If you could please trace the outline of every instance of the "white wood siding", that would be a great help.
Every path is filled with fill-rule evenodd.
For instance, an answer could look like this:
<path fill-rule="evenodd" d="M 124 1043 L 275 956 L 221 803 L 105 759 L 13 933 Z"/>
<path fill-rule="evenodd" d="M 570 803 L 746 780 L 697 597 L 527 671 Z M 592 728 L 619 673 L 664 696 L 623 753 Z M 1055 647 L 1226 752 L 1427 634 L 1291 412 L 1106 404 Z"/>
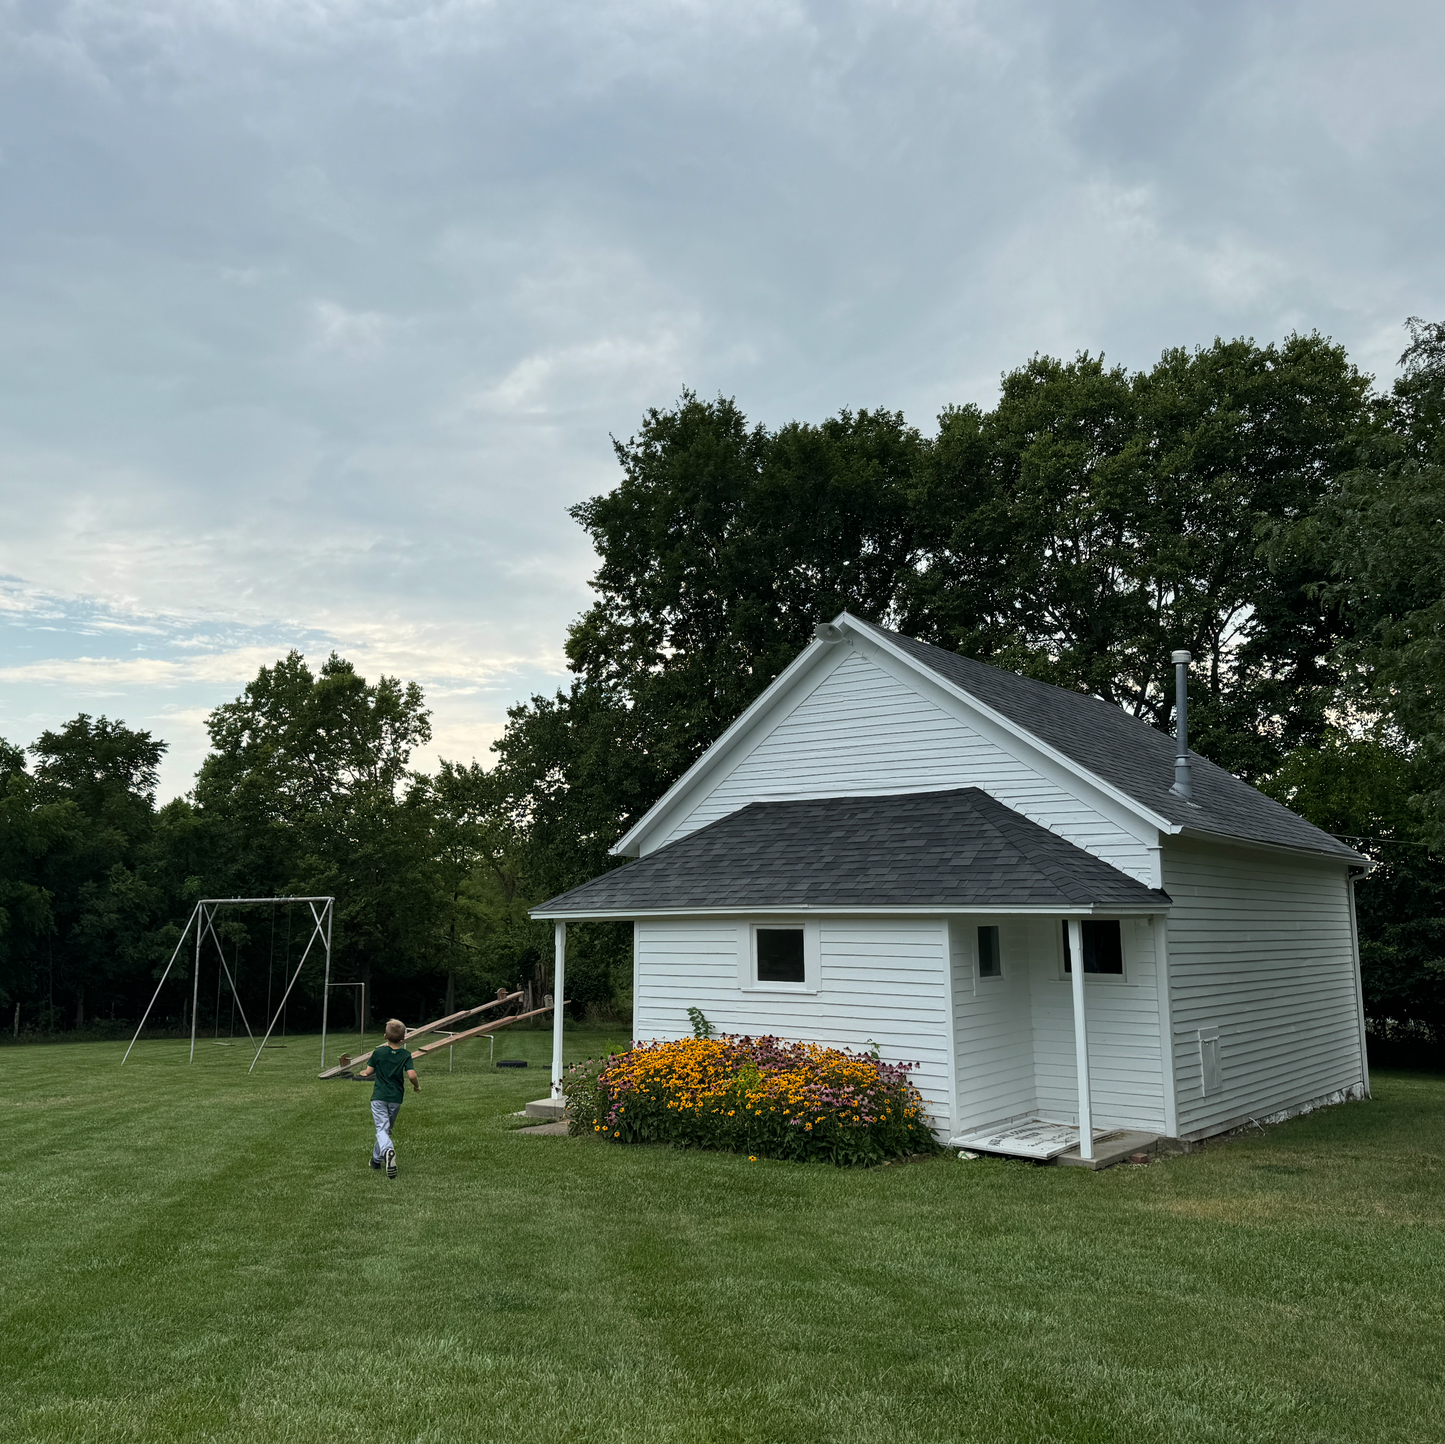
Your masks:
<path fill-rule="evenodd" d="M 885 919 L 833 920 L 809 918 L 819 926 L 820 964 L 819 990 L 812 994 L 754 991 L 739 986 L 739 946 L 749 922 L 695 919 L 641 920 L 635 923 L 636 977 L 633 1032 L 638 1041 L 691 1036 L 687 1007 L 697 1006 L 720 1032 L 766 1035 L 862 1050 L 876 1042 L 885 1061 L 917 1063 L 911 1074 L 939 1128 L 946 1126 L 949 1109 L 949 1020 L 947 1015 L 945 933 L 941 922 Z"/>
<path fill-rule="evenodd" d="M 1121 923 L 1126 972 L 1123 980 L 1085 974 L 1085 1003 L 1094 1126 L 1164 1132 L 1165 1118 L 1156 969 L 1152 927 L 1147 918 L 1124 919 Z M 1033 1046 L 1038 1112 L 1042 1117 L 1076 1123 L 1079 1112 L 1071 980 L 1061 973 L 1062 932 L 1059 919 L 1030 919 Z"/>
<path fill-rule="evenodd" d="M 755 801 L 886 794 L 977 786 L 1020 813 L 1147 884 L 1154 885 L 1154 861 L 1147 846 L 1097 810 L 1013 756 L 956 716 L 851 648 L 812 691 L 778 714 L 770 730 L 744 743 L 734 761 L 663 830 L 645 841 L 648 852 Z"/>
<path fill-rule="evenodd" d="M 1164 884 L 1174 903 L 1168 922 L 1174 1053 L 1180 1136 L 1198 1137 L 1252 1118 L 1261 1118 L 1364 1086 L 1346 869 L 1343 865 L 1242 848 L 1169 841 L 1163 852 Z M 1204 1095 L 1198 1033 L 1217 1030 L 1221 1085 L 1218 1095 Z"/>
<path fill-rule="evenodd" d="M 1030 981 L 1029 924 L 1020 918 L 981 917 L 949 920 L 956 1052 L 956 1104 L 952 1132 L 960 1133 L 1031 1114 L 1037 1109 Z M 980 924 L 999 926 L 1003 976 L 997 979 L 977 978 L 977 929 Z"/>

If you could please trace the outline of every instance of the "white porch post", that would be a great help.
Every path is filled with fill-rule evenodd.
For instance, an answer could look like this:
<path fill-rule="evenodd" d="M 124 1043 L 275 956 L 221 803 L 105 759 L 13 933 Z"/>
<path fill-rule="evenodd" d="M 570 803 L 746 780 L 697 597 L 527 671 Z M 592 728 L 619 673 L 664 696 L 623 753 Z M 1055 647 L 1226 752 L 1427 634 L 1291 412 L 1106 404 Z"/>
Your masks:
<path fill-rule="evenodd" d="M 553 1008 L 554 1012 L 551 1084 L 551 1096 L 558 1099 L 562 1094 L 563 1062 L 563 1007 L 565 978 L 566 924 L 563 920 L 554 923 L 555 950 Z"/>
<path fill-rule="evenodd" d="M 1067 923 L 1069 937 L 1077 1076 L 1080 1141 L 1080 1158 L 1090 1161 L 1094 1156 L 1087 1032 L 1085 1010 L 1082 928 L 1078 919 L 1070 918 Z"/>

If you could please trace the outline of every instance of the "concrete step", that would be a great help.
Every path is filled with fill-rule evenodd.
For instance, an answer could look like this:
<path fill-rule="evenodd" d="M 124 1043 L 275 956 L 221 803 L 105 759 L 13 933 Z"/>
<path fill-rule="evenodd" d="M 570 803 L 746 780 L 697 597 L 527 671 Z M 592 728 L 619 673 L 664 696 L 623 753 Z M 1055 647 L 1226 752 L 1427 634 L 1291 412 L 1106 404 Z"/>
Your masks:
<path fill-rule="evenodd" d="M 559 1120 L 565 1117 L 565 1099 L 555 1099 L 549 1097 L 529 1102 L 525 1106 L 524 1111 L 527 1117 L 549 1120 Z"/>
<path fill-rule="evenodd" d="M 1161 1136 L 1143 1132 L 1126 1131 L 1107 1135 L 1094 1142 L 1094 1158 L 1086 1160 L 1080 1157 L 1077 1144 L 1052 1160 L 1060 1166 L 1071 1166 L 1099 1170 L 1121 1162 L 1136 1153 L 1152 1155 L 1157 1152 Z"/>

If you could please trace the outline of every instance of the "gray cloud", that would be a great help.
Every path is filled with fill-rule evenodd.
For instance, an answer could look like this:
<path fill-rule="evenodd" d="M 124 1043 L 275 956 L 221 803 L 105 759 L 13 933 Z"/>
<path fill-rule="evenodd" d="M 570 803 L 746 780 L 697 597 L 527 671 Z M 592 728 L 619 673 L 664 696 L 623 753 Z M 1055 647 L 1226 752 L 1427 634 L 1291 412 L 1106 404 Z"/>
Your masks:
<path fill-rule="evenodd" d="M 861 405 L 899 406 L 922 425 L 946 402 L 990 399 L 1000 372 L 1034 351 L 1097 350 L 1145 366 L 1167 345 L 1318 327 L 1383 376 L 1391 371 L 1406 313 L 1442 314 L 1438 74 L 1445 21 L 1428 5 L 1097 5 L 584 3 L 290 3 L 118 0 L 43 7 L 0 1 L 0 575 L 0 734 L 24 740 L 84 706 L 152 726 L 176 744 L 166 787 L 182 790 L 202 750 L 204 710 L 238 691 L 259 657 L 292 644 L 420 678 L 434 698 L 443 753 L 484 756 L 511 700 L 559 679 L 564 624 L 585 604 L 590 555 L 564 507 L 612 482 L 610 441 L 684 386 L 728 394 L 769 423 Z"/>

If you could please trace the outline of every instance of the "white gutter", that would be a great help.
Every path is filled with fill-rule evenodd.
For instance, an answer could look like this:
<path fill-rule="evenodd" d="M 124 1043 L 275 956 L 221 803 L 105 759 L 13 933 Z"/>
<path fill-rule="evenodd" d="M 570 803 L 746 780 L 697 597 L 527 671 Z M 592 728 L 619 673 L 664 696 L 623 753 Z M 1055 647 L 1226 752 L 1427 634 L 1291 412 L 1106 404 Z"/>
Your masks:
<path fill-rule="evenodd" d="M 1355 867 L 1364 866 L 1367 871 L 1373 869 L 1373 862 L 1349 848 L 1344 854 L 1292 844 L 1242 837 L 1236 834 L 1214 831 L 1194 825 L 1186 825 L 1177 829 L 1176 834 L 1183 841 L 1198 841 L 1216 845 L 1222 843 L 1238 848 L 1252 849 L 1273 853 L 1282 853 L 1333 862 L 1342 866 Z"/>
<path fill-rule="evenodd" d="M 1150 916 L 1168 912 L 1158 901 L 1125 905 L 1022 905 L 1002 906 L 982 904 L 878 905 L 801 904 L 762 906 L 688 906 L 669 908 L 603 909 L 530 909 L 527 915 L 535 920 L 629 920 L 683 917 L 792 916 L 805 914 L 835 916 L 1007 916 L 1096 917 Z"/>

